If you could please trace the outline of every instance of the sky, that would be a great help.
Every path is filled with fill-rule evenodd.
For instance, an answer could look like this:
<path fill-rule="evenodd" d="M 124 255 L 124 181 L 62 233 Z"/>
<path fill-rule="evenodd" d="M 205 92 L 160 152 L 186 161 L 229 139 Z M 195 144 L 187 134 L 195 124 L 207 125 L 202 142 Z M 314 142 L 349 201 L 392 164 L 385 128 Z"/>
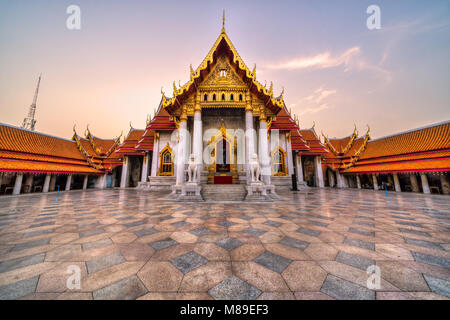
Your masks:
<path fill-rule="evenodd" d="M 32 101 L 38 76 L 42 73 L 41 86 L 37 103 L 36 130 L 62 137 L 71 138 L 73 125 L 81 135 L 88 124 L 93 134 L 103 138 L 114 138 L 133 127 L 144 128 L 147 115 L 153 113 L 161 98 L 161 88 L 171 97 L 173 81 L 184 83 L 189 80 L 189 64 L 195 68 L 201 63 L 220 33 L 223 9 L 226 15 L 226 31 L 240 55 L 250 69 L 256 64 L 257 80 L 268 86 L 272 80 L 276 97 L 284 87 L 285 104 L 300 118 L 301 129 L 312 127 L 330 137 L 343 137 L 351 134 L 355 124 L 362 136 L 369 125 L 372 139 L 450 119 L 450 1 L 401 1 L 361 0 L 349 1 L 198 1 L 38 0 L 30 1 L 0 0 L 0 122 L 20 126 Z M 81 30 L 69 30 L 66 25 L 68 7 L 74 4 L 81 8 Z M 372 4 L 380 6 L 381 28 L 369 30 L 366 23 L 370 15 L 365 11 Z"/>

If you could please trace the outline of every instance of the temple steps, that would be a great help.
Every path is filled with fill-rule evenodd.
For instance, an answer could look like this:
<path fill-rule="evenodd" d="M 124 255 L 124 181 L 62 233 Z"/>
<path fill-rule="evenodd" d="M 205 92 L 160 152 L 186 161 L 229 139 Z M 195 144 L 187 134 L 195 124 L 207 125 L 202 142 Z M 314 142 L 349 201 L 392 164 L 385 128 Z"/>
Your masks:
<path fill-rule="evenodd" d="M 241 184 L 232 184 L 228 185 L 216 184 L 206 184 L 202 185 L 202 189 L 201 193 L 205 201 L 243 201 L 246 195 L 245 185 Z"/>

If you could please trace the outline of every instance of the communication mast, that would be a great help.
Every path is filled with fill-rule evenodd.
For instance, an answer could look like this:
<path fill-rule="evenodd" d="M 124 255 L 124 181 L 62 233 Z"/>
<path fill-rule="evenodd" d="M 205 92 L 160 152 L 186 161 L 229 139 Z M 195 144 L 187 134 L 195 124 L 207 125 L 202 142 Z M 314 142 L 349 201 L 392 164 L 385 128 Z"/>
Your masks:
<path fill-rule="evenodd" d="M 33 131 L 35 130 L 35 124 L 36 122 L 35 117 L 36 105 L 39 89 L 41 79 L 41 75 L 40 74 L 38 81 L 33 100 L 32 104 L 30 106 L 29 110 L 28 115 L 23 121 L 22 128 L 27 129 Z"/>

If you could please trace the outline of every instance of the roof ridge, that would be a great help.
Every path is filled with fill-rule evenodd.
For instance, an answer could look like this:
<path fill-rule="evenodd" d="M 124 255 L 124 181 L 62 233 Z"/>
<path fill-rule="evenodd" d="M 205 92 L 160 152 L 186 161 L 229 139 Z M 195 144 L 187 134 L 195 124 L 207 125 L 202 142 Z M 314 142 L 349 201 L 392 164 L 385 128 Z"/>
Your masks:
<path fill-rule="evenodd" d="M 33 133 L 40 135 L 47 136 L 49 137 L 67 141 L 70 142 L 74 142 L 73 140 L 65 138 L 54 136 L 56 135 L 53 135 L 41 132 L 27 129 L 4 123 L 1 123 L 0 121 L 0 126 L 3 126 L 15 129 L 17 129 L 28 132 Z"/>
<path fill-rule="evenodd" d="M 446 121 L 441 122 L 428 125 L 417 128 L 404 131 L 381 137 L 371 140 L 371 142 L 375 142 L 376 141 L 393 137 L 398 136 L 409 133 L 411 133 L 422 130 L 439 126 L 446 124 L 450 124 L 450 120 L 446 120 Z"/>

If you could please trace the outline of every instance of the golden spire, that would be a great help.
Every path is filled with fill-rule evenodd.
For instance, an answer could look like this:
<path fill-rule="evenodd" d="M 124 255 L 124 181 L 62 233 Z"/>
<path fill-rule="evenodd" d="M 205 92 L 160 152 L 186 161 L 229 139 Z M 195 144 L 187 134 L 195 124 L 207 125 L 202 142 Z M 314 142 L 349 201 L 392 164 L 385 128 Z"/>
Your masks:
<path fill-rule="evenodd" d="M 252 73 L 254 79 L 256 79 L 256 63 L 255 63 Z"/>
<path fill-rule="evenodd" d="M 222 25 L 222 33 L 225 33 L 225 9 L 223 9 Z"/>

